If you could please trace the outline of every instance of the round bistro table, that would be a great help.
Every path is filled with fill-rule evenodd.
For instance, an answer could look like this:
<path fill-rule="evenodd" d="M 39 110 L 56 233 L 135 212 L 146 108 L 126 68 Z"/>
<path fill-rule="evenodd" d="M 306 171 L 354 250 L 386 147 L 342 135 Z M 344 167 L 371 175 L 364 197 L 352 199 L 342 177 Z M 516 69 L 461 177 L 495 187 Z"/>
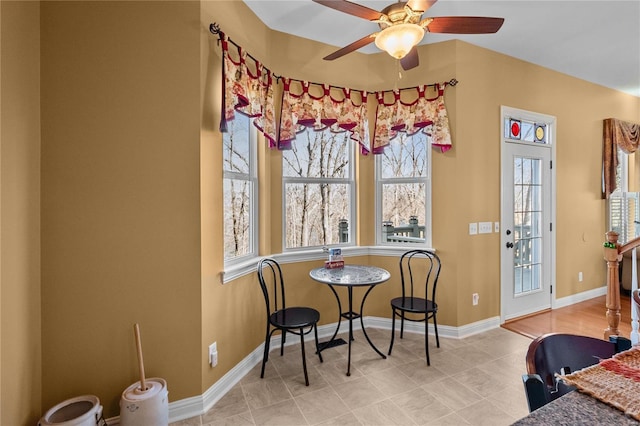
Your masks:
<path fill-rule="evenodd" d="M 363 308 L 367 297 L 372 290 L 378 285 L 387 281 L 390 277 L 390 273 L 386 270 L 378 267 L 365 265 L 347 265 L 341 268 L 329 269 L 324 267 L 316 268 L 310 271 L 310 277 L 318 282 L 328 285 L 335 296 L 338 304 L 338 309 L 340 313 L 337 327 L 330 341 L 320 344 L 320 351 L 335 346 L 335 339 L 340 328 L 341 319 L 345 317 L 349 322 L 348 355 L 347 376 L 350 376 L 351 352 L 351 343 L 353 339 L 353 320 L 359 318 L 361 323 L 363 333 L 370 346 L 384 359 L 386 359 L 386 355 L 376 348 L 376 347 L 367 335 L 362 316 Z M 362 299 L 359 312 L 353 310 L 353 287 L 369 287 Z M 343 312 L 339 296 L 335 288 L 337 286 L 342 287 L 346 287 L 348 291 L 348 311 Z"/>

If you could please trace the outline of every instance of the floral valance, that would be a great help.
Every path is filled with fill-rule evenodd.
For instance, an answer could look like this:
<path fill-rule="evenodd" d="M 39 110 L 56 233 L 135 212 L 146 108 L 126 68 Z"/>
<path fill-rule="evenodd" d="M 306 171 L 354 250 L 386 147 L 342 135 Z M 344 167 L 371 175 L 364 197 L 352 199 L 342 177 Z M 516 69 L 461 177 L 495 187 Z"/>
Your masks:
<path fill-rule="evenodd" d="M 349 131 L 351 139 L 362 145 L 364 151 L 370 151 L 366 129 L 368 125 L 367 116 L 367 93 L 363 91 L 305 82 L 283 78 L 283 99 L 281 113 L 279 139 L 279 148 L 284 149 L 289 147 L 296 134 L 306 128 L 312 128 L 317 131 L 328 129 L 334 132 L 342 132 Z"/>
<path fill-rule="evenodd" d="M 640 143 L 640 125 L 612 118 L 608 118 L 603 121 L 603 164 L 602 177 L 603 183 L 602 198 L 608 198 L 611 193 L 615 190 L 616 182 L 616 171 L 618 164 L 617 147 L 619 147 L 626 153 L 632 153 L 636 151 Z"/>
<path fill-rule="evenodd" d="M 230 40 L 212 24 L 211 32 L 220 36 L 223 56 L 223 114 L 221 118 L 220 131 L 225 133 L 228 121 L 234 119 L 236 113 L 241 113 L 253 118 L 253 123 L 264 135 L 272 148 L 288 149 L 298 133 L 309 127 L 318 131 L 328 129 L 333 132 L 348 132 L 351 139 L 360 144 L 362 154 L 372 152 L 378 155 L 401 132 L 411 135 L 421 131 L 429 136 L 433 147 L 445 153 L 452 146 L 447 113 L 444 101 L 444 91 L 449 82 L 397 90 L 368 93 L 362 90 L 339 87 L 276 76 L 260 62 Z M 369 136 L 368 101 L 377 106 L 373 137 Z M 276 99 L 281 99 L 280 109 L 276 109 Z"/>
<path fill-rule="evenodd" d="M 377 109 L 373 147 L 373 153 L 380 153 L 400 131 L 411 135 L 421 131 L 430 136 L 432 146 L 445 153 L 452 147 L 447 113 L 444 103 L 444 89 L 448 83 L 434 84 L 436 93 L 430 97 L 427 85 L 400 91 L 376 92 L 376 97 L 378 104 Z M 414 100 L 408 102 L 401 99 L 401 94 L 413 93 L 417 95 Z"/>

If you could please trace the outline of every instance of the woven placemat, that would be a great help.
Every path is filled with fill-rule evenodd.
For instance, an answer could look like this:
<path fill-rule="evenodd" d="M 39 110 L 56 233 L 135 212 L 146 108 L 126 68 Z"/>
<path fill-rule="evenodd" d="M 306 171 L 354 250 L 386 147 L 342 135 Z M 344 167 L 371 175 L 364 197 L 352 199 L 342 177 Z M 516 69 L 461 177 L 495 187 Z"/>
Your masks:
<path fill-rule="evenodd" d="M 567 375 L 556 375 L 567 384 L 574 386 L 580 391 L 590 395 L 622 411 L 640 422 L 640 349 L 635 347 L 615 355 L 611 358 L 602 360 L 597 364 Z"/>

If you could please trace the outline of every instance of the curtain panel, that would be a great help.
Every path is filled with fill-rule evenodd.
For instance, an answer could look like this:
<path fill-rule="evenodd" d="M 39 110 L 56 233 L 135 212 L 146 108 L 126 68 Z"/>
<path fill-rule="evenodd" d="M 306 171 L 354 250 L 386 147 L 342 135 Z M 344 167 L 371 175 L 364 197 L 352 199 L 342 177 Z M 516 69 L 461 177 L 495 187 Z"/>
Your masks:
<path fill-rule="evenodd" d="M 616 185 L 616 172 L 618 164 L 617 147 L 621 147 L 622 151 L 628 154 L 635 152 L 640 144 L 640 125 L 612 118 L 603 120 L 603 154 L 602 183 L 602 198 L 606 200 L 615 189 Z"/>

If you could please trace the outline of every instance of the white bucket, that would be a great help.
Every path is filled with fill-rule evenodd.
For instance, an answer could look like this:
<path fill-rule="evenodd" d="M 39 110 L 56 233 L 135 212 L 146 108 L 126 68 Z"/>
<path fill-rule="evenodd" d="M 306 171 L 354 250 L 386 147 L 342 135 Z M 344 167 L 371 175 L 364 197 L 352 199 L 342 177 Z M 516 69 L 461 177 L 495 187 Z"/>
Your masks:
<path fill-rule="evenodd" d="M 120 426 L 164 426 L 168 425 L 168 392 L 166 382 L 163 378 L 151 378 L 145 380 L 146 390 L 142 390 L 140 380 L 128 387 L 123 393 L 120 402 Z"/>
<path fill-rule="evenodd" d="M 99 425 L 102 417 L 102 407 L 97 396 L 90 395 L 84 395 L 64 401 L 48 410 L 38 423 L 38 426 L 48 426 L 52 425 L 59 426 L 94 426 Z"/>

